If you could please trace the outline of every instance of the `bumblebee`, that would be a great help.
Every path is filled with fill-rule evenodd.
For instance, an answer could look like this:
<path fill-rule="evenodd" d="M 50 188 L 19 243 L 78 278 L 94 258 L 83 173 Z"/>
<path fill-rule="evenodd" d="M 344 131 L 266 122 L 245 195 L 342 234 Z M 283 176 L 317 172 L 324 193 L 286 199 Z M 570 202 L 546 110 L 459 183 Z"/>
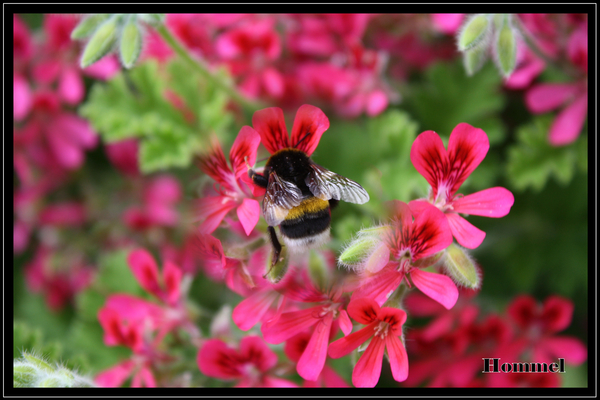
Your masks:
<path fill-rule="evenodd" d="M 274 251 L 271 266 L 275 265 L 279 258 L 282 248 L 274 228 L 278 226 L 283 241 L 290 251 L 297 252 L 322 245 L 329 239 L 331 216 L 331 210 L 340 200 L 358 204 L 366 203 L 369 199 L 368 192 L 357 183 L 314 163 L 304 151 L 294 148 L 284 148 L 276 152 L 268 159 L 262 175 L 249 168 L 248 175 L 255 184 L 266 189 L 262 205 L 262 211 L 266 221 Z"/>

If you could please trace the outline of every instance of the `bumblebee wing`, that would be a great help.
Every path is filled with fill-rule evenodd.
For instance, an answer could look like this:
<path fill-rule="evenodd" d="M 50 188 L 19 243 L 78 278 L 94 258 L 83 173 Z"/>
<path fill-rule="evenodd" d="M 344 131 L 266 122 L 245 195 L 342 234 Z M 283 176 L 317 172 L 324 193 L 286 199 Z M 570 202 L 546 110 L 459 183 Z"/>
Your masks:
<path fill-rule="evenodd" d="M 282 179 L 273 171 L 269 175 L 267 190 L 263 200 L 262 209 L 265 219 L 269 226 L 277 226 L 285 219 L 290 209 L 300 204 L 302 200 L 302 193 L 295 185 Z"/>
<path fill-rule="evenodd" d="M 342 176 L 326 169 L 316 164 L 312 163 L 311 170 L 306 179 L 306 183 L 313 195 L 325 200 L 335 199 L 357 204 L 361 204 L 365 203 L 369 200 L 369 196 L 365 189 L 356 182 Z"/>

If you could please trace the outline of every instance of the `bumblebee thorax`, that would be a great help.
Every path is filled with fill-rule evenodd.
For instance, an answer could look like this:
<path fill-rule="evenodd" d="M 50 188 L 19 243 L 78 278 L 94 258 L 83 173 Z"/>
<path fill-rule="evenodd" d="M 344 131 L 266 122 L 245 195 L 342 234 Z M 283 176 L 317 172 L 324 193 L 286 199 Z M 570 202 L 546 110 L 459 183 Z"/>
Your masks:
<path fill-rule="evenodd" d="M 275 171 L 279 177 L 288 181 L 296 183 L 303 182 L 310 171 L 310 159 L 306 153 L 300 150 L 292 148 L 286 148 L 278 151 L 269 158 L 265 166 L 265 172 Z"/>

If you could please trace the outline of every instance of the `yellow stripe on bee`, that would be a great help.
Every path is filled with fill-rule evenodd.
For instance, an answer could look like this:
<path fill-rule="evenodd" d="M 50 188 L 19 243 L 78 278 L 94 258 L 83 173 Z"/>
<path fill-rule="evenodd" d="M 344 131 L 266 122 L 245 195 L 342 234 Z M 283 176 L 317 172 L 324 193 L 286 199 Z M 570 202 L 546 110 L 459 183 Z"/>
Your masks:
<path fill-rule="evenodd" d="M 306 199 L 305 199 L 297 206 L 290 209 L 285 219 L 287 220 L 291 220 L 299 218 L 307 214 L 312 214 L 323 210 L 329 207 L 329 202 L 321 199 L 317 197 L 311 197 Z"/>

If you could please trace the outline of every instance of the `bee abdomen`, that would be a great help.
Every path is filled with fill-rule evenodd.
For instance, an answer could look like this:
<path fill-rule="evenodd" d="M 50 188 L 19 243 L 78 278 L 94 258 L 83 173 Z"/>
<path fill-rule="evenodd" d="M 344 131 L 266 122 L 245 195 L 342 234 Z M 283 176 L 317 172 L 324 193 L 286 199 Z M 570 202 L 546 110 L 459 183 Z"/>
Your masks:
<path fill-rule="evenodd" d="M 285 219 L 280 225 L 280 230 L 283 235 L 289 238 L 303 238 L 320 234 L 329 228 L 331 220 L 331 216 L 328 202 L 315 197 L 311 197 L 302 201 L 300 205 L 291 209 Z"/>

